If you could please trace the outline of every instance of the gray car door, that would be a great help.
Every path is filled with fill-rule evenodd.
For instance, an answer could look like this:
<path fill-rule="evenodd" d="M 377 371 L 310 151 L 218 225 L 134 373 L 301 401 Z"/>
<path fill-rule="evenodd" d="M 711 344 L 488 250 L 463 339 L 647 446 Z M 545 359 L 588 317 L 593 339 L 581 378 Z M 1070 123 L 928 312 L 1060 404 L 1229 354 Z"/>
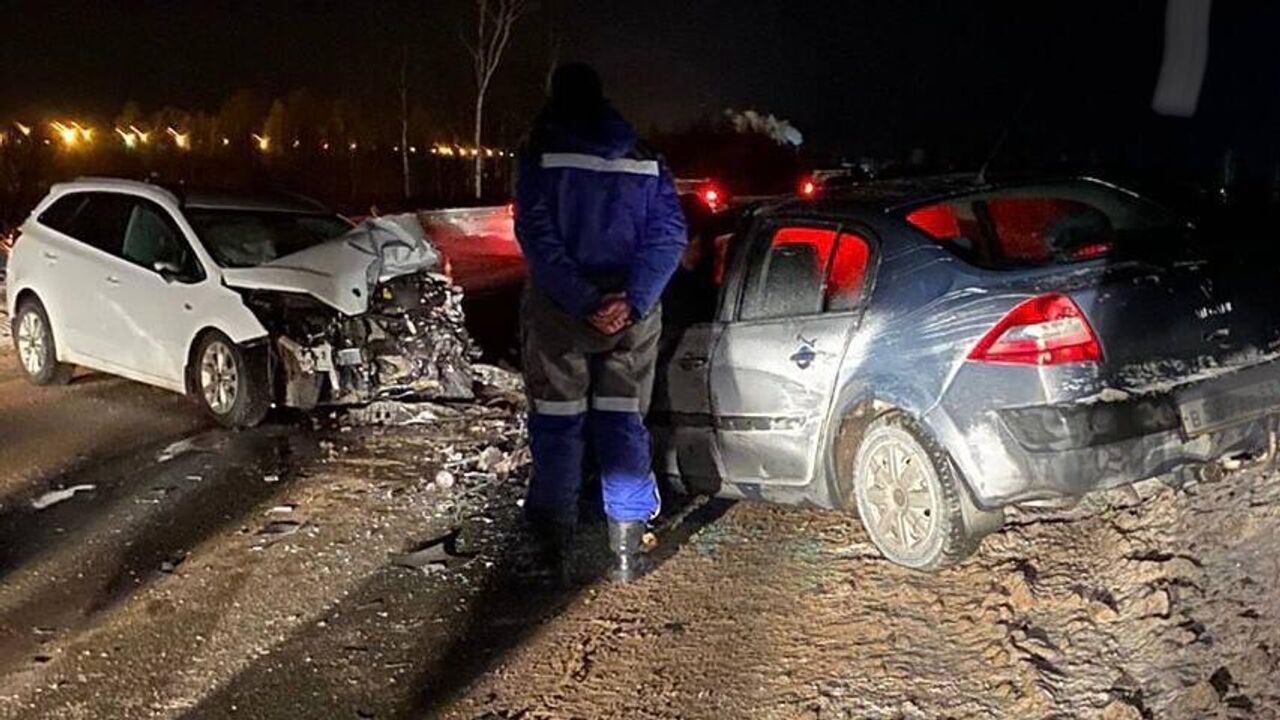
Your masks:
<path fill-rule="evenodd" d="M 722 327 L 721 323 L 701 322 L 664 333 L 656 376 L 650 423 L 655 449 L 654 465 L 655 471 L 683 484 L 686 491 L 712 493 L 717 491 L 720 477 L 719 464 L 714 455 L 714 438 L 709 389 L 709 375 L 712 351 Z"/>
<path fill-rule="evenodd" d="M 711 389 L 718 450 L 726 480 L 765 484 L 804 485 L 811 480 L 842 357 L 859 320 L 871 269 L 872 245 L 860 234 L 844 232 L 832 225 L 774 222 L 753 232 L 737 310 L 722 331 L 712 358 Z"/>

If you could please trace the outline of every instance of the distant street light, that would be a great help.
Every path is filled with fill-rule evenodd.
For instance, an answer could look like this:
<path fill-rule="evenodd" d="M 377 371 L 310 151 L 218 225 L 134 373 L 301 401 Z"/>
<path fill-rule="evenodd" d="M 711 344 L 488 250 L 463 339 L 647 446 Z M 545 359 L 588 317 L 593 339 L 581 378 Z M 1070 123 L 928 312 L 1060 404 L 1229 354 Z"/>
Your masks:
<path fill-rule="evenodd" d="M 181 133 L 171 126 L 165 130 L 172 138 L 176 147 L 180 150 L 188 150 L 190 147 L 190 133 Z"/>
<path fill-rule="evenodd" d="M 87 144 L 92 142 L 92 129 L 83 127 L 74 122 L 67 124 L 57 121 L 50 122 L 50 127 L 55 133 L 65 148 L 72 149 L 83 143 Z"/>
<path fill-rule="evenodd" d="M 258 150 L 265 153 L 269 152 L 271 139 L 269 136 L 255 134 L 251 134 L 251 138 L 253 139 Z"/>
<path fill-rule="evenodd" d="M 138 135 L 131 130 L 127 131 L 117 127 L 114 130 L 121 138 L 124 144 L 127 149 L 135 149 L 138 143 Z"/>

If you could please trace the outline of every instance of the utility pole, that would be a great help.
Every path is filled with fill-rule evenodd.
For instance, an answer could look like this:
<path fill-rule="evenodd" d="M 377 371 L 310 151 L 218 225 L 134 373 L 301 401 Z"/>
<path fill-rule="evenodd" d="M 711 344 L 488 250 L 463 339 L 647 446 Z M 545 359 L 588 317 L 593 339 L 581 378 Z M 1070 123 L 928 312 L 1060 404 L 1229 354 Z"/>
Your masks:
<path fill-rule="evenodd" d="M 407 43 L 402 46 L 402 59 L 400 77 L 401 128 L 400 139 L 400 150 L 402 166 L 403 192 L 404 199 L 408 200 L 411 196 L 411 184 L 409 154 L 409 118 L 407 73 L 409 56 Z"/>

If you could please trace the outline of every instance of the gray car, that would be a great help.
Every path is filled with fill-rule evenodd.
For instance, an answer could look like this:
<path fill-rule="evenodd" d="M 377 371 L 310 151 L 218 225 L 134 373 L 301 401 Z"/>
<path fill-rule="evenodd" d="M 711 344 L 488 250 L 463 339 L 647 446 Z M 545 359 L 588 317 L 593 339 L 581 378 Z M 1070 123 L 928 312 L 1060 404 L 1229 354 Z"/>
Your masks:
<path fill-rule="evenodd" d="M 673 318 L 661 353 L 651 423 L 655 440 L 655 467 L 679 488 L 734 497 L 857 511 L 874 544 L 890 561 L 928 571 L 960 561 L 1003 522 L 1003 507 L 1068 503 L 1089 492 L 1155 477 L 1177 478 L 1271 447 L 1280 407 L 1280 323 L 1274 300 L 1274 274 L 1209 257 L 1210 247 L 1185 219 L 1123 188 L 1088 178 L 1020 184 L 978 184 L 971 175 L 860 184 L 811 201 L 786 199 L 757 209 L 728 237 L 696 239 L 665 308 Z"/>

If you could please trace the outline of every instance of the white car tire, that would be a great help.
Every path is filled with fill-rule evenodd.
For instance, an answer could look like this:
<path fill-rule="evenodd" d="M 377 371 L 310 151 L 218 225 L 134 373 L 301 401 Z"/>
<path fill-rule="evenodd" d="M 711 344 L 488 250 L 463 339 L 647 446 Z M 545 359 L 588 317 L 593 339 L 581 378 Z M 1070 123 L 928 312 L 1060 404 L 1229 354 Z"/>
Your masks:
<path fill-rule="evenodd" d="M 249 428 L 260 424 L 270 409 L 270 393 L 264 364 L 219 331 L 209 331 L 202 335 L 196 345 L 192 358 L 193 387 L 196 399 L 210 416 L 221 425 L 231 428 Z"/>
<path fill-rule="evenodd" d="M 42 304 L 34 297 L 20 302 L 13 320 L 12 335 L 20 366 L 27 378 L 36 385 L 65 385 L 71 381 L 74 371 L 73 366 L 58 362 L 56 344 L 51 323 Z"/>

